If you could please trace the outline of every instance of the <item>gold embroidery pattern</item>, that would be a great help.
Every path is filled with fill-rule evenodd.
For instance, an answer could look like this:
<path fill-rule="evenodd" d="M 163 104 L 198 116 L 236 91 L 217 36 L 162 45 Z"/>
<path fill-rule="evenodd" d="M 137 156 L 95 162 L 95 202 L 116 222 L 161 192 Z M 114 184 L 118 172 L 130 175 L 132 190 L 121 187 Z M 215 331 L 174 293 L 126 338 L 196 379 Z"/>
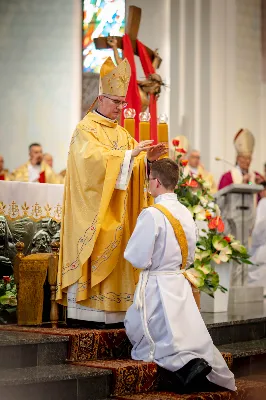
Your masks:
<path fill-rule="evenodd" d="M 112 253 L 120 244 L 122 239 L 123 231 L 123 227 L 126 209 L 127 209 L 127 205 L 128 193 L 127 193 L 124 200 L 124 209 L 121 218 L 122 223 L 116 229 L 114 234 L 114 238 L 110 243 L 105 249 L 103 253 L 96 259 L 98 260 L 92 260 L 92 264 L 91 269 L 93 273 L 102 263 L 103 263 L 107 261 L 110 257 Z"/>
<path fill-rule="evenodd" d="M 134 294 L 124 293 L 117 294 L 113 292 L 108 292 L 110 293 L 95 295 L 93 295 L 88 298 L 91 300 L 93 300 L 101 302 L 106 300 L 119 304 L 123 301 L 129 302 L 132 303 L 133 301 Z"/>
<path fill-rule="evenodd" d="M 36 222 L 41 220 L 44 218 L 52 218 L 57 222 L 61 222 L 62 212 L 62 205 L 58 203 L 55 207 L 47 203 L 46 205 L 41 205 L 37 202 L 31 206 L 25 202 L 23 204 L 19 204 L 14 200 L 9 204 L 5 204 L 2 200 L 0 203 L 0 215 L 6 216 L 7 220 L 14 221 L 23 218 L 28 217 Z"/>
<path fill-rule="evenodd" d="M 97 258 L 97 260 L 91 262 L 92 266 L 91 267 L 91 271 L 93 272 L 103 263 L 107 261 L 110 257 L 114 249 L 115 249 L 120 245 L 122 237 L 123 231 L 123 224 L 122 224 L 115 230 L 115 234 L 114 239 L 105 249 L 103 253 Z M 87 290 L 88 285 L 90 286 L 91 280 L 90 282 L 90 278 L 88 283 L 88 281 L 81 283 L 78 284 L 78 292 L 83 292 L 81 291 Z M 68 267 L 67 266 L 63 266 L 62 270 L 63 270 L 62 276 L 63 275 L 70 269 L 74 269 L 78 267 L 78 256 L 77 259 L 70 265 L 75 264 L 75 266 L 73 266 L 66 271 L 64 270 Z M 124 221 L 125 214 L 127 205 L 128 193 L 125 197 L 124 202 L 124 211 L 122 217 L 122 221 Z M 89 298 L 93 300 L 104 301 L 105 297 L 104 296 L 100 299 L 101 294 L 97 296 L 91 297 Z M 127 295 L 132 297 L 134 295 L 131 295 L 127 294 Z M 93 229 L 91 228 L 93 227 L 89 228 L 87 229 Z M 115 294 L 117 296 L 121 296 L 116 294 Z M 117 262 L 119 261 L 117 258 Z"/>
<path fill-rule="evenodd" d="M 113 250 L 117 248 L 121 241 L 122 236 L 123 232 L 123 227 L 120 225 L 115 231 L 115 235 L 114 239 L 106 248 L 102 255 L 97 258 L 97 260 L 93 261 L 92 262 L 91 270 L 93 272 L 103 263 L 107 261 L 110 257 L 113 251 Z"/>
<path fill-rule="evenodd" d="M 77 254 L 76 258 L 73 262 L 69 263 L 66 263 L 66 264 L 62 266 L 62 275 L 64 275 L 70 271 L 74 270 L 79 267 L 80 263 L 79 261 L 79 257 L 85 246 L 87 246 L 92 240 L 96 232 L 96 224 L 98 215 L 96 215 L 93 220 L 91 225 L 87 228 L 83 235 L 79 240 L 77 244 Z"/>
<path fill-rule="evenodd" d="M 77 138 L 77 137 L 79 134 L 80 133 L 78 129 L 76 128 L 73 134 L 71 139 L 70 146 L 71 148 L 71 146 L 75 141 Z"/>

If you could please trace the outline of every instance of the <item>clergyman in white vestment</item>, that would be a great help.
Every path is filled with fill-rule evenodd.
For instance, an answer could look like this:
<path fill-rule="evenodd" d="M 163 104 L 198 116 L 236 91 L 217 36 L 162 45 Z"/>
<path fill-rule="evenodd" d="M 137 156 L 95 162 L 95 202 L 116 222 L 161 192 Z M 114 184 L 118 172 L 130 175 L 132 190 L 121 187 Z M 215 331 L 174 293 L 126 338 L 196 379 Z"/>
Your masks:
<path fill-rule="evenodd" d="M 258 204 L 256 211 L 256 217 L 254 227 L 252 233 L 252 244 L 250 254 L 251 252 L 251 261 L 255 264 L 249 266 L 248 275 L 248 282 L 250 286 L 264 286 L 264 297 L 266 294 L 266 182 L 260 183 L 264 186 L 264 190 L 260 194 L 261 199 Z"/>
<path fill-rule="evenodd" d="M 182 258 L 181 251 L 171 224 L 161 211 L 153 207 L 149 207 L 142 211 L 139 217 L 134 231 L 125 250 L 124 256 L 135 267 L 142 270 L 132 306 L 128 309 L 125 319 L 125 326 L 127 334 L 133 346 L 131 355 L 134 360 L 154 361 L 161 367 L 172 372 L 183 385 L 185 391 L 189 389 L 190 384 L 199 382 L 192 371 L 193 381 L 189 382 L 184 375 L 184 371 L 189 375 L 194 367 L 199 371 L 200 381 L 204 382 L 211 387 L 221 386 L 232 391 L 236 390 L 234 377 L 220 353 L 213 343 L 194 299 L 190 283 L 181 272 Z M 188 253 L 187 266 L 193 262 L 196 243 L 196 226 L 188 209 L 178 202 L 174 189 L 178 180 L 178 165 L 170 159 L 162 159 L 152 164 L 149 180 L 149 189 L 157 204 L 164 206 L 182 225 L 188 244 Z"/>

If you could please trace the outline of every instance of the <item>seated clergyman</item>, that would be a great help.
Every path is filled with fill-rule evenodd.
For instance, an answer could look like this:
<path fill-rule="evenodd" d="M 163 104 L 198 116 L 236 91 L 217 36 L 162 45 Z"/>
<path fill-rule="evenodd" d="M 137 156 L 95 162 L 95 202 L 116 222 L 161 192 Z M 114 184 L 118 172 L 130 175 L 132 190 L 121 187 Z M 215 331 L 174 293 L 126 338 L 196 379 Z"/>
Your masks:
<path fill-rule="evenodd" d="M 149 180 L 149 189 L 151 194 L 155 199 L 155 205 L 142 211 L 139 217 L 134 231 L 128 243 L 124 256 L 135 267 L 141 270 L 139 282 L 135 293 L 134 302 L 127 312 L 125 320 L 126 332 L 133 346 L 132 353 L 132 358 L 136 360 L 153 361 L 166 370 L 171 371 L 173 386 L 172 390 L 179 392 L 186 392 L 204 390 L 215 390 L 220 387 L 235 391 L 235 385 L 234 376 L 227 366 L 221 354 L 214 345 L 202 318 L 194 298 L 191 285 L 182 272 L 182 268 L 193 263 L 196 243 L 196 227 L 189 210 L 178 201 L 174 189 L 178 183 L 179 167 L 175 162 L 169 159 L 162 159 L 152 164 Z"/>
<path fill-rule="evenodd" d="M 25 182 L 29 182 L 50 183 L 54 184 L 57 183 L 61 183 L 59 177 L 55 173 L 51 167 L 43 160 L 43 155 L 42 146 L 37 143 L 32 143 L 29 147 L 29 161 L 24 164 L 15 170 L 12 174 L 11 180 Z"/>

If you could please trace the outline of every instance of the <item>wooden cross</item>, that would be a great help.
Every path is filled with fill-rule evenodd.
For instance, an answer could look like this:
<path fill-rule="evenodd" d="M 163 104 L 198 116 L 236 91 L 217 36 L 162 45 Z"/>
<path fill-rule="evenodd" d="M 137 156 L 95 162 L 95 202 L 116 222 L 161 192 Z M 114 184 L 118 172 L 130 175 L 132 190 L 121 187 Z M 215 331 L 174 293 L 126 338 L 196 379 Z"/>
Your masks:
<path fill-rule="evenodd" d="M 131 40 L 133 50 L 135 55 L 138 55 L 137 47 L 136 42 L 140 25 L 141 17 L 141 8 L 134 6 L 129 6 L 129 10 L 128 17 L 125 30 L 126 34 L 128 34 Z M 108 45 L 106 37 L 99 37 L 94 39 L 96 49 L 105 49 L 112 47 Z M 155 52 L 146 46 L 145 47 L 147 52 L 152 62 L 155 57 Z M 122 37 L 114 36 L 117 40 L 117 47 L 123 50 L 123 44 Z M 160 59 L 158 63 L 158 69 L 162 60 Z"/>

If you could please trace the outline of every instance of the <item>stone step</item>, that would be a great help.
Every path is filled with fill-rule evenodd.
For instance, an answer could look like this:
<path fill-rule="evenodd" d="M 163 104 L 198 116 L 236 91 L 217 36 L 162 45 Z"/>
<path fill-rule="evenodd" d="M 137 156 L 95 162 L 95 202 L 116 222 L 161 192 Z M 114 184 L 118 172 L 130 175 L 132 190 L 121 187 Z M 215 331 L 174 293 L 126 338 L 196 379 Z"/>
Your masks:
<path fill-rule="evenodd" d="M 166 392 L 155 392 L 135 394 L 129 395 L 117 396 L 112 399 L 115 400 L 212 400 L 216 399 L 223 400 L 261 400 L 265 398 L 266 384 L 261 382 L 256 382 L 242 379 L 235 382 L 238 388 L 237 392 L 224 391 L 214 392 L 195 393 L 187 394 L 178 394 Z"/>
<path fill-rule="evenodd" d="M 70 337 L 69 358 L 72 361 L 77 361 L 101 359 L 119 359 L 130 358 L 131 346 L 124 329 L 97 330 L 83 329 L 63 329 L 35 328 L 11 326 L 0 326 L 0 332 L 10 330 L 13 332 L 17 331 L 26 332 L 36 332 L 44 334 L 62 335 L 66 335 Z M 207 324 L 210 333 L 214 343 L 216 346 L 233 343 L 257 340 L 266 338 L 266 317 L 258 318 L 244 320 L 233 320 L 225 322 Z"/>
<path fill-rule="evenodd" d="M 233 366 L 232 370 L 236 377 L 240 377 L 258 374 L 266 373 L 266 338 L 259 340 L 255 340 L 247 342 L 242 342 L 227 344 L 222 345 L 218 347 L 221 352 L 231 352 L 233 359 Z"/>
<path fill-rule="evenodd" d="M 262 339 L 266 337 L 266 317 L 253 319 L 241 320 L 239 316 L 238 319 L 226 322 L 207 324 L 207 327 L 212 338 L 214 343 L 216 346 L 230 343 L 234 343 Z"/>
<path fill-rule="evenodd" d="M 111 371 L 105 370 L 74 366 L 65 364 L 66 365 L 60 365 L 46 366 L 1 370 L 0 379 L 0 398 L 4 400 L 71 400 L 97 400 L 106 399 L 109 397 Z"/>
<path fill-rule="evenodd" d="M 66 361 L 67 357 L 69 337 L 25 332 L 9 332 L 0 330 L 0 370 L 5 369 L 31 367 L 40 366 L 61 364 Z"/>
<path fill-rule="evenodd" d="M 166 373 L 160 369 L 156 363 L 139 361 L 129 359 L 127 360 L 101 360 L 77 362 L 73 363 L 73 365 L 94 368 L 106 369 L 112 372 L 111 381 L 111 387 L 110 391 L 112 396 L 121 396 L 125 394 L 147 392 L 160 389 L 160 378 L 166 379 L 171 381 L 172 377 L 171 373 Z M 230 354 L 224 353 L 222 354 L 230 369 L 232 359 Z M 164 374 L 162 376 L 160 371 Z"/>

